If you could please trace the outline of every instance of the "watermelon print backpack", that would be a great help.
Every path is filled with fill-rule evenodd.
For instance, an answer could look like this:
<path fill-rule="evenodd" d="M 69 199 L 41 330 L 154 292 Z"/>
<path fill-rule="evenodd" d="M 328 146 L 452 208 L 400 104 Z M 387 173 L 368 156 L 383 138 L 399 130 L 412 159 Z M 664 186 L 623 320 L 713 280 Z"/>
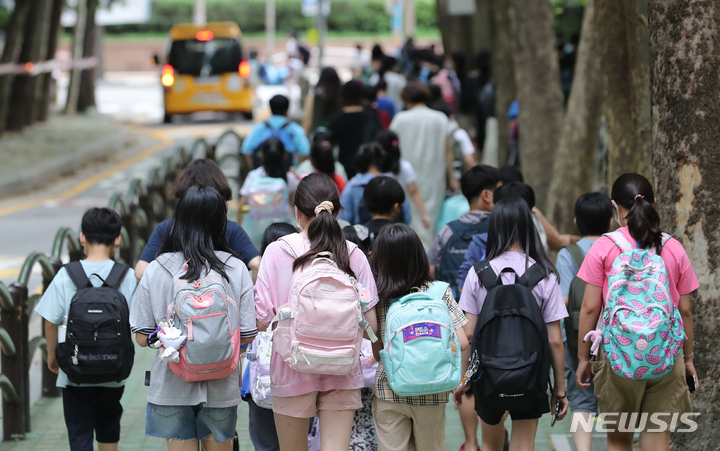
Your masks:
<path fill-rule="evenodd" d="M 635 249 L 622 232 L 617 231 L 607 234 L 622 252 L 613 263 L 609 278 L 605 307 L 595 332 L 598 340 L 602 330 L 602 347 L 613 370 L 617 374 L 628 379 L 641 380 L 660 378 L 670 373 L 685 340 L 684 325 L 679 311 L 673 303 L 669 293 L 668 275 L 664 261 L 654 250 Z M 672 237 L 663 233 L 662 246 Z M 586 339 L 594 333 L 590 332 Z"/>

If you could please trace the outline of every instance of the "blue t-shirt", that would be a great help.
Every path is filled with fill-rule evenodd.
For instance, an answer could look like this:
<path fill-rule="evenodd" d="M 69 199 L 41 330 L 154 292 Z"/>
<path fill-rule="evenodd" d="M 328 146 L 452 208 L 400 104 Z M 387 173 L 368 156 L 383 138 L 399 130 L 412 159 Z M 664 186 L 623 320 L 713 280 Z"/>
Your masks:
<path fill-rule="evenodd" d="M 75 285 L 66 269 L 62 267 L 58 272 L 43 295 L 35 310 L 39 314 L 48 321 L 57 325 L 63 324 L 65 318 L 69 313 L 70 303 L 77 290 Z M 110 260 L 100 262 L 94 262 L 80 261 L 92 284 L 97 287 L 101 286 L 103 281 L 94 275 L 106 279 L 115 263 Z M 137 281 L 133 271 L 129 269 L 119 287 L 119 291 L 123 294 L 130 305 L 137 285 Z M 57 387 L 76 386 L 87 386 L 120 387 L 125 385 L 125 381 L 96 384 L 76 384 L 71 382 L 60 369 L 56 384 Z"/>
<path fill-rule="evenodd" d="M 565 247 L 558 252 L 556 263 L 556 267 L 558 271 L 560 288 L 562 296 L 568 296 L 571 283 L 577 274 L 579 270 L 576 266 L 571 254 Z M 580 247 L 584 254 L 588 253 L 592 245 L 597 240 L 593 238 L 583 238 L 576 243 Z M 566 331 L 563 322 L 562 326 L 563 340 L 567 341 Z"/>
<path fill-rule="evenodd" d="M 300 156 L 308 156 L 310 152 L 310 144 L 303 128 L 298 124 L 293 122 L 283 128 L 292 138 L 296 154 Z M 243 141 L 241 148 L 241 153 L 245 155 L 250 155 L 262 143 L 261 139 L 265 133 L 267 126 L 264 121 L 253 126 L 249 134 Z M 278 116 L 276 115 L 269 118 L 266 122 L 274 129 L 279 129 L 289 121 L 285 116 Z"/>
<path fill-rule="evenodd" d="M 235 222 L 227 220 L 226 239 L 229 248 L 235 252 L 246 265 L 255 257 L 259 256 L 259 253 L 243 228 Z M 165 220 L 158 225 L 152 234 L 139 260 L 147 262 L 151 262 L 157 257 L 172 220 Z"/>

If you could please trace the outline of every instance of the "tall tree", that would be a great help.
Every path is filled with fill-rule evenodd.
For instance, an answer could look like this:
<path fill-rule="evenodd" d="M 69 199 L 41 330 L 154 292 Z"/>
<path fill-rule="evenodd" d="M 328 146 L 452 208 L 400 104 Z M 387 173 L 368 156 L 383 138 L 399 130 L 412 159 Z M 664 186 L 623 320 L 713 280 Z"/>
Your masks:
<path fill-rule="evenodd" d="M 43 49 L 47 43 L 45 39 L 50 6 L 50 0 L 35 0 L 33 7 L 30 11 L 25 30 L 22 48 L 19 59 L 22 63 L 34 63 L 40 61 L 43 56 Z M 9 111 L 12 113 L 7 115 L 7 130 L 19 130 L 33 122 L 33 112 L 38 76 L 34 75 L 23 75 L 15 78 L 12 89 Z"/>
<path fill-rule="evenodd" d="M 720 196 L 720 131 L 718 127 L 720 120 L 720 84 L 718 80 L 720 63 L 720 4 L 712 0 L 649 0 L 649 11 L 652 94 L 652 124 L 654 177 L 658 210 L 665 230 L 682 241 L 700 281 L 700 287 L 691 299 L 694 322 L 694 362 L 700 381 L 699 388 L 693 400 L 693 411 L 701 413 L 693 419 L 699 423 L 699 429 L 691 434 L 675 434 L 673 439 L 676 449 L 691 450 L 717 449 L 717 407 L 720 402 L 720 382 L 717 377 L 720 367 L 717 357 L 720 340 L 717 324 L 720 312 L 720 206 L 717 200 Z"/>
<path fill-rule="evenodd" d="M 73 44 L 72 59 L 78 59 L 83 57 L 87 18 L 87 3 L 82 0 L 78 2 L 76 12 L 76 21 L 73 36 Z M 77 112 L 78 100 L 80 95 L 80 91 L 82 71 L 76 68 L 71 70 L 70 78 L 67 93 L 67 98 L 65 108 L 65 114 L 73 114 Z"/>
<path fill-rule="evenodd" d="M 441 34 L 444 52 L 448 54 L 456 52 L 464 54 L 466 61 L 470 61 L 479 51 L 490 50 L 492 39 L 490 5 L 490 0 L 475 0 L 476 5 L 474 14 L 462 15 L 448 15 L 448 0 L 436 0 L 436 13 Z"/>
<path fill-rule="evenodd" d="M 600 75 L 600 65 L 597 56 L 600 43 L 596 30 L 595 0 L 588 0 L 585 7 L 581 36 L 571 92 L 557 153 L 553 167 L 553 174 L 563 174 L 552 178 L 548 200 L 547 212 L 553 223 L 564 232 L 572 232 L 575 228 L 573 224 L 575 200 L 582 194 L 591 190 L 596 157 L 598 149 L 602 99 L 602 83 Z"/>
<path fill-rule="evenodd" d="M 563 126 L 563 105 L 564 101 L 560 86 L 559 64 L 555 48 L 554 18 L 550 1 L 526 0 L 511 0 L 511 21 L 516 38 L 515 63 L 515 79 L 520 112 L 519 117 L 520 151 L 522 164 L 526 180 L 536 191 L 537 205 L 545 206 L 549 189 L 553 176 L 552 172 L 553 162 Z"/>
<path fill-rule="evenodd" d="M 495 85 L 496 93 L 495 113 L 498 121 L 498 154 L 500 165 L 504 165 L 508 161 L 510 150 L 510 123 L 506 113 L 516 97 L 514 56 L 515 44 L 515 37 L 512 31 L 512 26 L 510 18 L 509 2 L 505 0 L 491 0 L 493 38 L 492 53 L 492 74 Z"/>
<path fill-rule="evenodd" d="M 97 26 L 95 19 L 95 15 L 98 3 L 98 0 L 87 0 L 87 5 L 86 26 L 83 47 L 83 58 L 89 58 L 96 55 L 96 48 Z M 95 107 L 95 68 L 90 68 L 82 71 L 78 104 L 77 108 L 78 112 L 85 112 L 88 108 Z"/>
<path fill-rule="evenodd" d="M 6 34 L 5 43 L 2 55 L 0 58 L 0 64 L 17 62 L 19 54 L 18 50 L 28 14 L 34 4 L 34 0 L 23 1 L 15 2 L 15 7 L 10 21 L 6 30 Z M 11 88 L 15 76 L 7 75 L 0 75 L 0 135 L 5 130 L 7 121 L 7 115 L 10 108 Z"/>
<path fill-rule="evenodd" d="M 64 0 L 52 0 L 53 3 L 48 32 L 48 40 L 45 57 L 46 61 L 54 59 L 57 48 L 60 28 L 60 21 L 65 2 Z M 36 119 L 42 121 L 47 120 L 50 102 L 50 93 L 53 80 L 52 73 L 48 72 L 43 75 L 39 84 L 40 92 L 37 98 L 37 103 L 35 109 L 37 115 Z"/>

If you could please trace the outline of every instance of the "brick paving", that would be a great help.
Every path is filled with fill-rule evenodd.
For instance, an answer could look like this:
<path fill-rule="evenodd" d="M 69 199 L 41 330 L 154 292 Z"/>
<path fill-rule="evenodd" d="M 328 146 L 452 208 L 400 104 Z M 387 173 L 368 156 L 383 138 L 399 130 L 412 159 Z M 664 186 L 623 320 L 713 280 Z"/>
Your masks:
<path fill-rule="evenodd" d="M 122 401 L 124 409 L 121 425 L 122 429 L 119 450 L 167 450 L 164 440 L 145 436 L 143 432 L 145 423 L 146 391 L 144 384 L 144 372 L 151 367 L 155 354 L 146 349 L 137 349 L 134 368 L 126 387 Z M 67 435 L 62 412 L 62 402 L 60 398 L 41 398 L 32 409 L 32 431 L 25 441 L 0 443 L 0 451 L 59 451 L 68 449 Z M 546 415 L 541 419 L 536 441 L 536 451 L 562 451 L 574 450 L 571 439 L 568 434 L 570 423 L 569 417 L 550 428 L 550 415 Z M 446 451 L 457 451 L 464 440 L 463 431 L 455 405 L 449 404 L 447 408 Z M 248 412 L 246 403 L 242 403 L 239 409 L 238 422 L 238 432 L 242 451 L 253 449 L 248 433 Z M 603 449 L 603 441 L 598 439 L 597 447 L 592 448 L 598 450 Z"/>

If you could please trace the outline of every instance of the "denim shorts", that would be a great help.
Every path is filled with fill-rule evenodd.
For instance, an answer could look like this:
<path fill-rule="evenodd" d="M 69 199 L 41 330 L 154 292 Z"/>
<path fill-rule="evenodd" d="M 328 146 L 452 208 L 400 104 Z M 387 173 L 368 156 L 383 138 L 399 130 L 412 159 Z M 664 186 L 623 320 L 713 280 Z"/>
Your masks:
<path fill-rule="evenodd" d="M 146 413 L 146 423 L 145 434 L 152 437 L 179 440 L 201 440 L 212 434 L 218 444 L 234 438 L 237 420 L 237 406 L 222 408 L 209 408 L 201 404 L 193 406 L 167 406 L 148 403 Z"/>

